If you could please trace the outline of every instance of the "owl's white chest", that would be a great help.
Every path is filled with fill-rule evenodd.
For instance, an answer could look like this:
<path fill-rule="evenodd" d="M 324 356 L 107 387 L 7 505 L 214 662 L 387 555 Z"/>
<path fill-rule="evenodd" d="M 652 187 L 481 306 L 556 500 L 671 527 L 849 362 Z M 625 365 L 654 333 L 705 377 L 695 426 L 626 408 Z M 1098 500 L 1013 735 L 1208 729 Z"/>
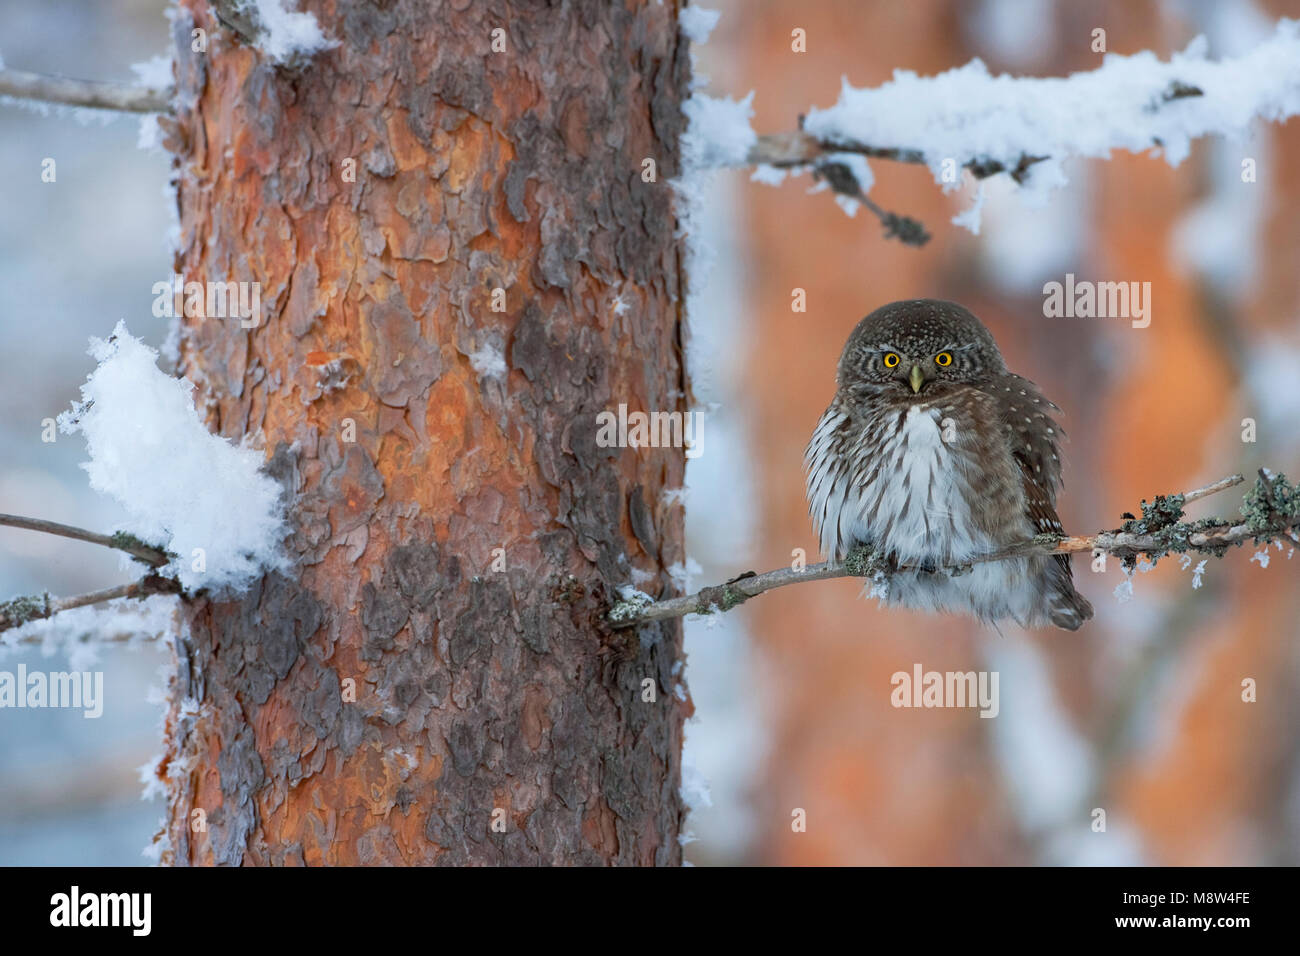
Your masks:
<path fill-rule="evenodd" d="M 895 414 L 895 420 L 886 424 L 880 447 L 880 468 L 870 470 L 862 484 L 847 493 L 852 504 L 841 512 L 841 540 L 874 542 L 877 548 L 896 554 L 900 563 L 946 563 L 989 550 L 988 538 L 975 528 L 970 511 L 971 491 L 968 478 L 972 462 L 958 444 L 955 423 L 948 422 L 947 433 L 938 407 L 917 404 Z"/>

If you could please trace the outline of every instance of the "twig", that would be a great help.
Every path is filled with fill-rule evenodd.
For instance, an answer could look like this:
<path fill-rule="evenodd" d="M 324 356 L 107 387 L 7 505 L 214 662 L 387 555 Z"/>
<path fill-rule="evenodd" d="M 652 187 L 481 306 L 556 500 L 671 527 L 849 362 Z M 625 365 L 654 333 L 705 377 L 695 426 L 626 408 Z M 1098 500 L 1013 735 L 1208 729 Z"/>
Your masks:
<path fill-rule="evenodd" d="M 156 88 L 137 85 L 92 81 L 0 68 L 0 96 L 5 96 L 56 103 L 70 106 L 140 113 L 168 113 L 173 91 L 171 87 Z"/>
<path fill-rule="evenodd" d="M 1300 515 L 1288 515 L 1265 527 L 1249 522 L 1236 524 L 1220 519 L 1190 525 L 1156 521 L 1157 508 L 1172 506 L 1181 517 L 1181 506 L 1243 483 L 1242 475 L 1234 475 L 1171 499 L 1158 498 L 1151 509 L 1153 529 L 1145 532 L 1118 530 L 1087 536 L 1067 536 L 1041 535 L 1000 551 L 974 557 L 960 563 L 926 570 L 961 572 L 973 564 L 1033 554 L 1051 555 L 1101 551 L 1131 559 L 1142 553 L 1152 554 L 1191 550 L 1219 554 L 1229 546 L 1270 533 L 1285 533 L 1300 524 Z M 616 603 L 607 616 L 612 627 L 621 628 L 687 615 L 726 611 L 759 594 L 791 584 L 844 577 L 869 577 L 879 572 L 922 570 L 911 566 L 888 567 L 870 552 L 859 549 L 842 561 L 829 561 L 799 569 L 783 568 L 759 574 L 750 571 L 721 585 L 704 588 L 690 595 L 654 601 L 641 596 L 626 599 Z"/>
<path fill-rule="evenodd" d="M 919 247 L 928 242 L 930 236 L 919 220 L 884 209 L 869 198 L 863 191 L 856 175 L 845 163 L 833 160 L 819 160 L 813 164 L 813 174 L 827 183 L 833 191 L 865 205 L 880 221 L 886 230 L 885 237 L 898 239 L 905 244 Z"/>
<path fill-rule="evenodd" d="M 848 141 L 838 142 L 823 141 L 802 130 L 791 132 L 761 135 L 746 157 L 746 165 L 766 165 L 786 169 L 814 164 L 833 153 L 855 153 L 871 158 L 888 160 L 908 164 L 927 164 L 925 154 L 919 150 L 901 147 L 880 147 Z M 1023 183 L 1030 166 L 1049 158 L 1045 156 L 1021 155 L 1015 165 L 1010 167 L 998 160 L 972 160 L 963 165 L 979 180 L 1007 171 L 1017 183 Z"/>
<path fill-rule="evenodd" d="M 48 619 L 59 612 L 121 598 L 143 598 L 153 594 L 180 593 L 182 588 L 175 580 L 152 574 L 134 582 L 66 598 L 53 598 L 47 594 L 39 598 L 26 597 L 0 603 L 0 632 L 37 620 Z"/>
<path fill-rule="evenodd" d="M 51 534 L 88 542 L 124 552 L 153 567 L 160 567 L 168 563 L 170 559 L 166 553 L 122 532 L 111 535 L 100 534 L 83 529 L 40 519 L 0 513 L 0 526 L 7 526 Z"/>

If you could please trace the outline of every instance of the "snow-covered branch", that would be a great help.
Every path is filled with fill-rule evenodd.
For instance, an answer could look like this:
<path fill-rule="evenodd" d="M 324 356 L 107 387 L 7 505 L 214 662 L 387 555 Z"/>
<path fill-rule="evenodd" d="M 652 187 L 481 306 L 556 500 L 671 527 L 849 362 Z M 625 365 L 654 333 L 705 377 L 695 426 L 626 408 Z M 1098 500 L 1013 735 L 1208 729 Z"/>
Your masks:
<path fill-rule="evenodd" d="M 0 96 L 79 107 L 141 113 L 160 113 L 170 111 L 172 88 L 134 84 L 124 84 L 84 80 L 15 70 L 0 66 Z"/>
<path fill-rule="evenodd" d="M 1207 518 L 1191 522 L 1182 521 L 1183 506 L 1244 482 L 1242 475 L 1234 475 L 1181 495 L 1157 496 L 1152 503 L 1142 502 L 1140 519 L 1126 514 L 1122 527 L 1088 536 L 1039 535 L 1008 549 L 976 557 L 964 563 L 928 570 L 956 575 L 967 572 L 973 564 L 1032 554 L 1106 553 L 1120 557 L 1126 568 L 1133 568 L 1139 555 L 1146 555 L 1153 563 L 1172 553 L 1195 553 L 1221 558 L 1228 548 L 1250 541 L 1269 542 L 1283 536 L 1300 544 L 1300 490 L 1280 475 L 1268 477 L 1262 472 L 1254 487 L 1244 496 L 1240 519 Z M 720 585 L 707 587 L 689 595 L 659 600 L 634 592 L 612 607 L 607 617 L 613 628 L 627 628 L 654 621 L 694 614 L 708 614 L 726 611 L 761 593 L 791 584 L 845 577 L 865 577 L 883 581 L 897 571 L 922 569 L 892 565 L 886 558 L 866 549 L 857 549 L 842 561 L 830 561 L 811 566 L 783 568 L 760 574 L 747 572 Z"/>
<path fill-rule="evenodd" d="M 926 165 L 945 191 L 959 186 L 963 168 L 979 179 L 1005 173 L 1036 197 L 1067 183 L 1064 162 L 1074 157 L 1108 159 L 1115 150 L 1142 152 L 1155 149 L 1174 167 L 1188 156 L 1192 140 L 1213 134 L 1243 140 L 1256 120 L 1280 122 L 1300 113 L 1300 22 L 1282 19 L 1268 39 L 1243 56 L 1210 61 L 1204 36 L 1164 62 L 1149 50 L 1127 56 L 1108 54 L 1099 68 L 1061 78 L 1016 77 L 991 74 L 981 60 L 929 77 L 900 69 L 889 82 L 874 88 L 854 88 L 845 83 L 834 106 L 810 109 L 793 132 L 758 136 L 750 125 L 753 93 L 738 101 L 696 93 L 687 104 L 689 156 L 710 167 L 756 167 L 755 180 L 775 185 L 789 172 L 817 172 L 844 198 L 861 202 L 872 186 L 871 159 Z M 970 214 L 953 220 L 978 232 L 978 215 Z M 894 228 L 890 231 L 908 242 L 908 232 Z"/>

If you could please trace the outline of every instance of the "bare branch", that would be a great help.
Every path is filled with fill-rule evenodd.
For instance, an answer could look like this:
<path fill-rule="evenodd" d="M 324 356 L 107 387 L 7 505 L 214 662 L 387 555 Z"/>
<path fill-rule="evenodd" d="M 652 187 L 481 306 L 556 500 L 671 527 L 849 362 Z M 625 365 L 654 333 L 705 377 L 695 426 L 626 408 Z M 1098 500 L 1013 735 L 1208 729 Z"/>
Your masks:
<path fill-rule="evenodd" d="M 170 112 L 173 88 L 156 88 L 137 85 L 92 81 L 0 68 L 0 95 L 79 107 L 139 113 Z"/>
<path fill-rule="evenodd" d="M 124 552 L 153 567 L 160 567 L 168 563 L 170 557 L 164 552 L 122 532 L 111 535 L 104 535 L 75 527 L 44 520 L 0 513 L 0 526 L 8 526 L 51 534 L 88 542 Z"/>
<path fill-rule="evenodd" d="M 119 598 L 143 598 L 154 594 L 181 593 L 180 585 L 175 580 L 151 574 L 135 582 L 67 598 L 54 598 L 47 594 L 40 597 L 22 597 L 0 603 L 0 633 L 35 620 L 47 619 L 62 611 L 100 603 Z"/>
<path fill-rule="evenodd" d="M 1192 551 L 1220 556 L 1227 547 L 1272 534 L 1289 534 L 1300 525 L 1300 514 L 1273 515 L 1271 483 L 1262 479 L 1256 487 L 1270 503 L 1270 519 L 1266 524 L 1209 519 L 1192 524 L 1178 523 L 1182 506 L 1243 483 L 1242 475 L 1233 475 L 1177 497 L 1158 497 L 1149 510 L 1144 504 L 1144 519 L 1150 509 L 1151 529 L 1144 531 L 1119 529 L 1086 536 L 1041 535 L 999 552 L 978 556 L 962 563 L 929 570 L 961 573 L 973 564 L 1033 554 L 1053 555 L 1100 551 L 1133 560 L 1138 554 L 1161 555 L 1174 551 Z M 787 585 L 843 577 L 865 577 L 921 568 L 889 565 L 868 550 L 857 550 L 842 561 L 829 561 L 799 569 L 783 568 L 759 574 L 749 571 L 720 585 L 704 588 L 690 595 L 655 601 L 634 597 L 616 603 L 607 616 L 612 627 L 621 628 L 687 615 L 726 611 L 756 595 Z M 1142 526 L 1135 518 L 1128 525 Z"/>

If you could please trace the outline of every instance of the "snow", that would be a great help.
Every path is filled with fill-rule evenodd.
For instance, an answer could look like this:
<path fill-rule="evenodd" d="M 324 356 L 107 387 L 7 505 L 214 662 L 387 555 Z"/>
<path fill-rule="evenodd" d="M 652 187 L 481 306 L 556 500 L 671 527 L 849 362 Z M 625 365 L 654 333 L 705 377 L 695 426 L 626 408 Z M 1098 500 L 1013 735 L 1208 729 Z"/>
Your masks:
<path fill-rule="evenodd" d="M 995 160 L 1013 168 L 1023 155 L 1050 157 L 1029 167 L 1028 187 L 1042 191 L 1066 182 L 1061 164 L 1071 156 L 1106 158 L 1116 149 L 1144 152 L 1160 141 L 1166 161 L 1175 166 L 1188 155 L 1191 139 L 1214 133 L 1241 139 L 1257 117 L 1276 122 L 1300 112 L 1300 21 L 1281 20 L 1269 38 L 1244 55 L 1210 62 L 1204 36 L 1165 63 L 1149 50 L 1126 56 L 1108 54 L 1098 69 L 1061 78 L 1021 78 L 991 74 L 980 59 L 930 78 L 897 69 L 892 81 L 872 89 L 856 89 L 844 82 L 838 102 L 827 109 L 813 109 L 806 117 L 803 130 L 826 142 L 919 150 L 939 183 L 944 159 L 954 159 L 959 166 L 975 160 Z M 1175 82 L 1200 89 L 1203 94 L 1164 101 Z"/>
<path fill-rule="evenodd" d="M 285 530 L 278 484 L 260 470 L 264 457 L 259 451 L 235 446 L 208 431 L 196 413 L 191 382 L 166 376 L 155 366 L 157 352 L 129 334 L 124 322 L 119 322 L 110 340 L 91 339 L 90 354 L 100 363 L 81 388 L 82 401 L 58 417 L 60 431 L 84 435 L 91 460 L 83 464 L 92 488 L 119 501 L 131 518 L 122 529 L 177 555 L 160 573 L 175 576 L 186 589 L 237 590 L 284 561 L 279 549 Z"/>
<path fill-rule="evenodd" d="M 666 570 L 677 589 L 683 593 L 689 593 L 692 580 L 703 572 L 701 566 L 694 558 L 687 557 L 685 561 L 672 564 Z"/>
<path fill-rule="evenodd" d="M 256 41 L 257 48 L 278 64 L 286 64 L 297 58 L 309 57 L 313 54 L 337 46 L 337 41 L 326 38 L 312 14 L 285 9 L 285 0 L 245 0 L 244 6 L 254 6 L 262 31 Z"/>
<path fill-rule="evenodd" d="M 766 164 L 759 164 L 755 168 L 750 178 L 753 182 L 771 186 L 780 186 L 787 177 L 788 171 L 782 168 Z"/>
<path fill-rule="evenodd" d="M 713 803 L 708 783 L 703 774 L 696 765 L 692 754 L 684 749 L 681 767 L 681 788 L 680 795 L 684 803 L 690 811 L 711 807 Z"/>
<path fill-rule="evenodd" d="M 144 114 L 140 120 L 137 141 L 137 148 L 149 152 L 157 151 L 163 152 L 162 140 L 163 134 L 156 114 Z"/>
<path fill-rule="evenodd" d="M 617 588 L 621 600 L 635 603 L 641 605 L 646 605 L 654 603 L 654 599 L 649 595 L 641 591 L 630 585 L 622 585 Z"/>
<path fill-rule="evenodd" d="M 141 85 L 156 89 L 165 89 L 173 84 L 172 59 L 171 54 L 159 54 L 143 62 L 132 64 L 130 68 L 136 75 L 137 80 Z"/>
<path fill-rule="evenodd" d="M 484 344 L 467 356 L 474 371 L 481 377 L 489 377 L 498 378 L 503 377 L 508 373 L 504 355 L 500 348 L 490 344 Z"/>
<path fill-rule="evenodd" d="M 684 506 L 689 494 L 688 489 L 681 487 L 671 488 L 666 486 L 661 493 L 661 500 L 665 507 L 670 508 L 679 505 Z"/>
<path fill-rule="evenodd" d="M 168 54 L 159 54 L 143 62 L 132 64 L 130 68 L 136 75 L 137 80 L 140 85 L 156 89 L 166 89 L 172 85 L 172 57 Z M 149 113 L 141 116 L 138 136 L 137 145 L 141 150 L 163 152 L 162 143 L 163 134 L 156 114 Z"/>
<path fill-rule="evenodd" d="M 981 217 L 986 198 L 985 183 L 981 180 L 977 187 L 976 194 L 971 206 L 951 219 L 952 224 L 968 229 L 973 235 L 979 235 L 981 228 Z"/>
<path fill-rule="evenodd" d="M 712 31 L 716 26 L 721 15 L 720 11 L 712 10 L 693 5 L 689 5 L 680 10 L 678 22 L 681 33 L 694 43 L 704 44 Z"/>
<path fill-rule="evenodd" d="M 137 768 L 139 779 L 142 785 L 141 800 L 149 800 L 166 797 L 166 787 L 158 772 L 165 758 L 161 753 L 153 757 L 146 763 Z M 144 854 L 149 855 L 147 847 Z"/>
<path fill-rule="evenodd" d="M 749 123 L 754 114 L 752 105 L 754 94 L 752 90 L 742 101 L 724 97 L 713 97 L 696 91 L 683 104 L 683 111 L 688 120 L 688 127 L 682 139 L 682 147 L 686 169 L 693 170 L 745 165 L 750 149 L 757 143 L 757 136 Z"/>

